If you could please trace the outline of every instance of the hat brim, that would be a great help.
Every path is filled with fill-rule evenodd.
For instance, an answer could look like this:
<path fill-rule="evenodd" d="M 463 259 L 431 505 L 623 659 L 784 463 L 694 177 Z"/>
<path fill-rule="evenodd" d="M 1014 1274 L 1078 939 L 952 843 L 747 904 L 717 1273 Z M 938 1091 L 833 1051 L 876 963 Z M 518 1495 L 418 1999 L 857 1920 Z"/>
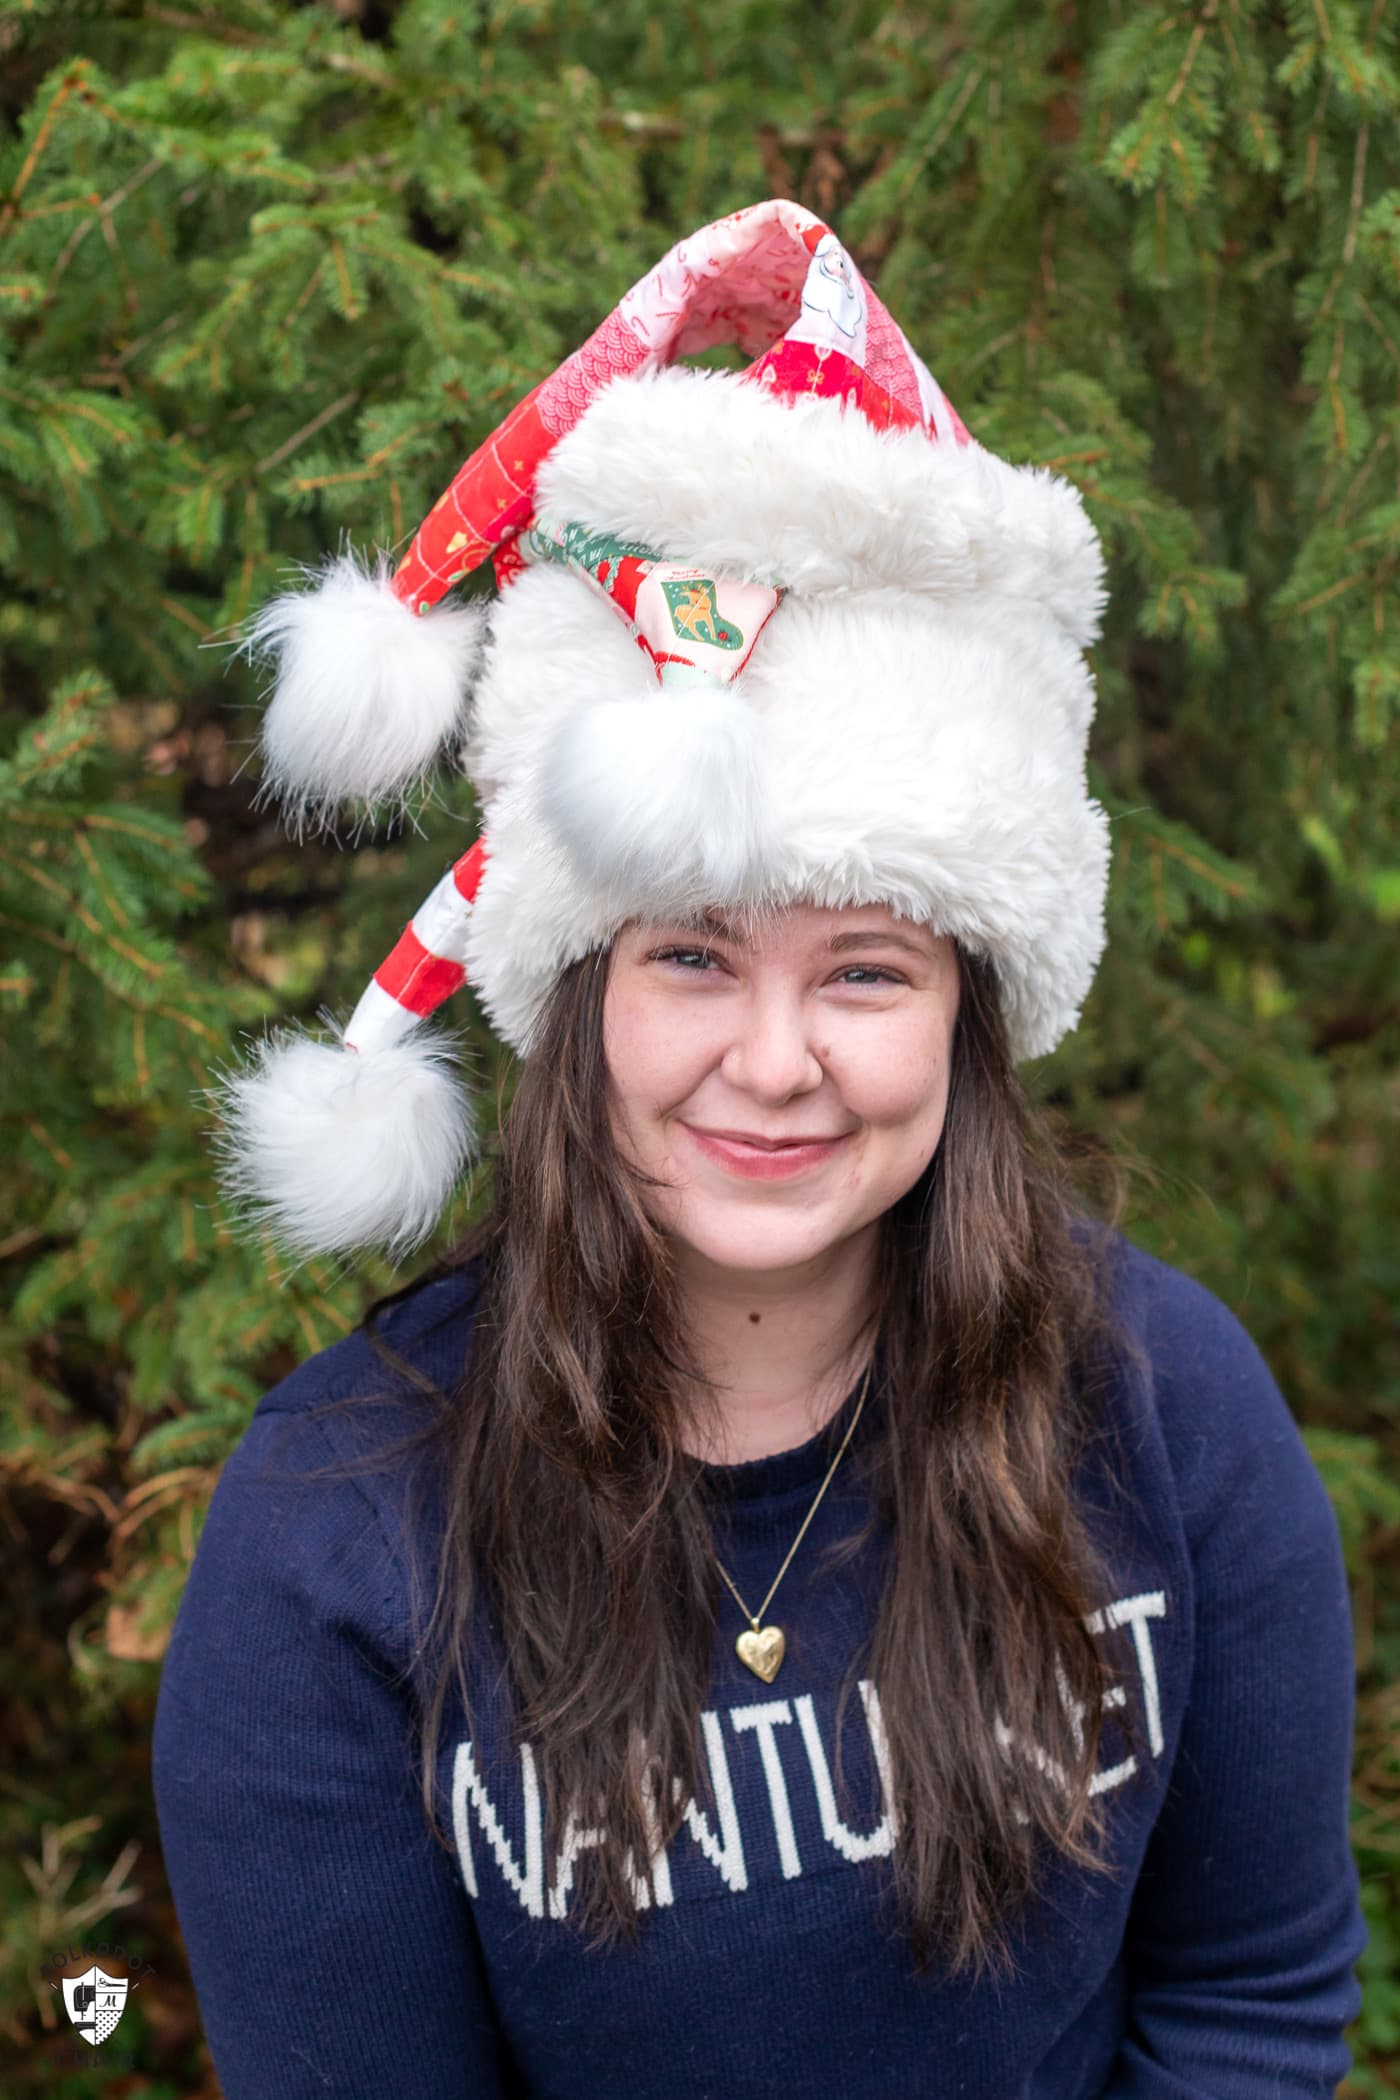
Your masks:
<path fill-rule="evenodd" d="M 696 868 L 711 864 L 735 809 L 719 794 L 696 815 L 708 861 L 688 860 L 684 836 L 674 837 L 671 883 L 631 892 L 625 882 L 589 881 L 543 814 L 542 787 L 553 742 L 565 724 L 621 700 L 663 712 L 685 707 L 685 697 L 659 689 L 649 665 L 607 603 L 564 572 L 526 572 L 496 607 L 486 671 L 475 696 L 465 761 L 483 804 L 492 847 L 470 924 L 465 967 L 501 1038 L 526 1055 L 554 976 L 567 962 L 605 943 L 630 916 L 676 903 L 814 903 L 832 908 L 882 901 L 994 960 L 1014 1056 L 1043 1055 L 1074 1025 L 1101 953 L 1109 853 L 1107 819 L 1084 786 L 1083 731 L 1093 691 L 1081 654 L 1041 608 L 1023 603 L 991 621 L 977 599 L 940 602 L 880 588 L 783 603 L 741 681 L 761 743 L 767 838 L 761 869 L 741 889 L 705 894 Z M 621 753 L 609 783 L 614 806 L 632 798 Z"/>

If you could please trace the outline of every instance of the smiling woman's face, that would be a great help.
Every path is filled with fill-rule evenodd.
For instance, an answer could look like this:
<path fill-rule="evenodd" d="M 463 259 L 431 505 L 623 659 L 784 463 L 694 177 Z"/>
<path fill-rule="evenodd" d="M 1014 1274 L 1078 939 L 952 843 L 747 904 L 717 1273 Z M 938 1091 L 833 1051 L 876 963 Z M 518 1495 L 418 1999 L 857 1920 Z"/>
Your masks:
<path fill-rule="evenodd" d="M 614 940 L 604 1007 L 604 1046 L 611 1082 L 611 1125 L 622 1154 L 668 1187 L 645 1191 L 648 1210 L 660 1227 L 710 1262 L 728 1269 L 779 1271 L 811 1260 L 870 1224 L 915 1183 L 936 1149 L 944 1124 L 960 976 L 954 942 L 879 905 L 832 909 L 795 904 L 749 941 L 717 912 L 674 922 L 628 923 Z M 765 1151 L 736 1138 L 822 1141 L 819 1146 Z"/>

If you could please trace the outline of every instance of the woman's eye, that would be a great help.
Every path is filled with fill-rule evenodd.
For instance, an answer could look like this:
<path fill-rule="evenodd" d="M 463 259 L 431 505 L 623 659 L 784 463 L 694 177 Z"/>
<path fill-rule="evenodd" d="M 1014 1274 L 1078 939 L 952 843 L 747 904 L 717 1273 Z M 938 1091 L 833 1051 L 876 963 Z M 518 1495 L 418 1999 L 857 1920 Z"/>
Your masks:
<path fill-rule="evenodd" d="M 652 953 L 647 960 L 672 964 L 680 970 L 694 974 L 708 974 L 707 968 L 696 970 L 689 958 L 699 958 L 702 964 L 707 965 L 715 959 L 709 950 L 694 948 L 669 947 Z M 898 984 L 904 981 L 898 973 L 878 966 L 850 966 L 840 974 L 842 979 L 861 978 L 877 984 L 885 982 Z M 857 989 L 865 987 L 858 984 Z"/>

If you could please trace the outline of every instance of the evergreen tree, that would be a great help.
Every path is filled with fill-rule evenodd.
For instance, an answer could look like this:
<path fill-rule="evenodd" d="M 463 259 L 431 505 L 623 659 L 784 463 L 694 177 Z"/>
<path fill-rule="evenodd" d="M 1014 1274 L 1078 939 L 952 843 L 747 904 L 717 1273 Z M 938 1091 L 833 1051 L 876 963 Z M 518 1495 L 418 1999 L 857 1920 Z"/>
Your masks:
<path fill-rule="evenodd" d="M 258 684 L 225 646 L 236 622 L 342 537 L 399 550 L 463 457 L 677 236 L 744 203 L 786 193 L 829 217 L 983 443 L 1077 482 L 1112 558 L 1093 784 L 1115 818 L 1109 951 L 1082 1026 L 1033 1078 L 1069 1132 L 1138 1162 L 1125 1229 L 1238 1308 L 1302 1419 L 1337 1506 L 1354 1578 L 1361 1674 L 1355 1830 L 1373 1929 L 1353 2091 L 1381 2094 L 1400 2046 L 1396 1545 L 1400 1538 L 1400 1236 L 1395 1232 L 1400 615 L 1400 19 L 1379 0 L 1205 0 L 1197 7 L 716 0 L 703 11 L 496 0 L 184 0 L 30 5 L 0 16 L 0 564 L 0 1189 L 0 1541 L 17 1630 L 4 1655 L 0 2015 L 19 2058 L 12 2089 L 62 2093 L 43 2057 L 64 2017 L 37 1973 L 53 1950 L 100 1931 L 154 1962 L 115 2039 L 137 2044 L 136 2095 L 194 2091 L 205 2058 L 156 1849 L 147 1755 L 159 1660 L 216 1471 L 267 1383 L 354 1323 L 388 1271 L 288 1262 L 232 1233 L 210 1177 L 207 1088 L 248 1030 L 349 1008 L 401 924 L 475 828 L 466 784 L 445 780 L 417 820 L 345 850 L 293 844 L 253 803 Z M 488 1105 L 512 1075 L 468 998 L 464 1022 Z M 479 1175 L 444 1225 L 444 1239 L 485 1195 Z"/>

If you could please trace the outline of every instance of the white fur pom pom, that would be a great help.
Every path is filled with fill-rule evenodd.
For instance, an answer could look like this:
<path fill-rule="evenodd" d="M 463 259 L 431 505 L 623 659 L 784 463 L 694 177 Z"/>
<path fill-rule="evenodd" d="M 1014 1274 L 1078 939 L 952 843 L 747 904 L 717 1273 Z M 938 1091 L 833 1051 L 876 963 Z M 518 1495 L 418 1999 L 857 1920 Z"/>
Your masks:
<path fill-rule="evenodd" d="M 399 797 L 423 776 L 462 718 L 466 693 L 480 657 L 489 608 L 485 602 L 435 609 L 420 618 L 391 590 L 389 559 L 381 553 L 372 572 L 347 552 L 327 560 L 315 589 L 276 596 L 249 621 L 239 646 L 250 657 L 272 657 L 277 663 L 275 689 L 261 729 L 264 765 L 259 802 L 280 802 L 294 835 L 329 824 L 336 804 L 351 797 L 375 801 Z"/>
<path fill-rule="evenodd" d="M 279 1244 L 305 1255 L 379 1246 L 397 1261 L 420 1244 L 436 1226 L 456 1182 L 475 1150 L 476 1124 L 471 1098 L 450 1068 L 456 1054 L 449 1040 L 419 1036 L 365 1053 L 291 1034 L 257 1043 L 255 1066 L 222 1075 L 215 1095 L 223 1124 L 215 1142 L 221 1158 L 220 1183 L 236 1209 L 270 1231 Z"/>
<path fill-rule="evenodd" d="M 545 754 L 539 785 L 539 809 L 567 845 L 580 875 L 590 886 L 624 896 L 698 895 L 717 899 L 742 891 L 766 862 L 769 818 L 761 774 L 761 722 L 745 699 L 730 690 L 699 687 L 658 691 L 654 697 L 601 702 L 566 720 Z"/>

